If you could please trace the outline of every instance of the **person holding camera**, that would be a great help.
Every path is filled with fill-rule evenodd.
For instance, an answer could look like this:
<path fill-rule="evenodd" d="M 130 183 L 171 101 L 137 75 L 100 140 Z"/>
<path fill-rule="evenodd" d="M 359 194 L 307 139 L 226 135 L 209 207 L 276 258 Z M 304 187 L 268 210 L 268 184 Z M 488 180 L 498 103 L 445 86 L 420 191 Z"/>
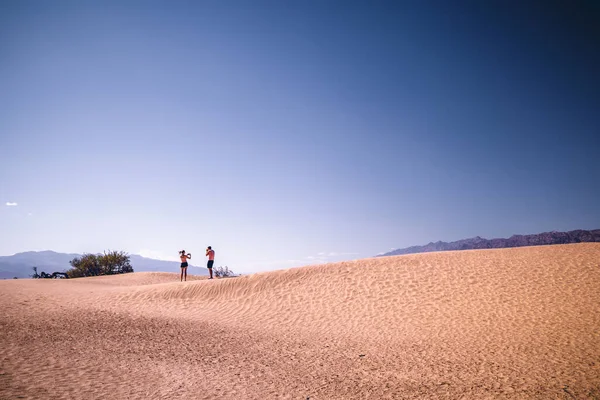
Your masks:
<path fill-rule="evenodd" d="M 192 258 L 191 257 L 191 253 L 187 254 L 186 255 L 185 250 L 181 250 L 179 253 L 180 258 L 181 262 L 181 276 L 180 281 L 187 281 L 187 269 L 188 265 L 187 260 Z"/>
<path fill-rule="evenodd" d="M 206 250 L 206 256 L 208 256 L 208 260 L 207 267 L 209 271 L 210 276 L 209 279 L 213 279 L 213 272 L 212 268 L 213 268 L 215 252 L 214 251 L 211 247 L 212 246 L 208 246 Z"/>

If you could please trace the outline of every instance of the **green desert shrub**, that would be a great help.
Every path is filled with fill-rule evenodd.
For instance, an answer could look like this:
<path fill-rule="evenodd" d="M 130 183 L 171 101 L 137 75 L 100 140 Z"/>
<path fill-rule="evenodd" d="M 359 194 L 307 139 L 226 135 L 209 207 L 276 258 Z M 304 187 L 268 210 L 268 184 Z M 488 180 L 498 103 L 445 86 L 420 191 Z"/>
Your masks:
<path fill-rule="evenodd" d="M 119 251 L 105 251 L 104 254 L 85 254 L 70 261 L 71 269 L 67 271 L 67 275 L 71 278 L 118 274 L 134 272 L 130 262 L 130 258 L 125 252 Z"/>

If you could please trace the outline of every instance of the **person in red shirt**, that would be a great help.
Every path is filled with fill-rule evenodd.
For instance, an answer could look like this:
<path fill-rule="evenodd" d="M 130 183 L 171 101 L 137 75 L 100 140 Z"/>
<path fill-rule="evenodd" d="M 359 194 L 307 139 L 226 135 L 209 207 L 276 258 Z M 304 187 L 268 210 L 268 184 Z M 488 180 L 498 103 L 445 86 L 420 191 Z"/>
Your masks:
<path fill-rule="evenodd" d="M 208 256 L 208 260 L 207 267 L 209 271 L 210 276 L 209 279 L 213 279 L 213 270 L 212 270 L 214 262 L 215 253 L 211 246 L 208 246 L 206 250 L 206 256 Z"/>

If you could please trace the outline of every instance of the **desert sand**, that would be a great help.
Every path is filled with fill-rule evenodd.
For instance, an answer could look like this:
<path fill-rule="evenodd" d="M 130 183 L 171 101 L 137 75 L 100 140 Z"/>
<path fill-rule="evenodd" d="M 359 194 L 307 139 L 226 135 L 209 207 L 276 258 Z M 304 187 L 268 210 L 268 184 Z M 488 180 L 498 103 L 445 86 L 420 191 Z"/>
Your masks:
<path fill-rule="evenodd" d="M 298 268 L 211 281 L 201 277 L 181 284 L 176 273 L 144 273 L 66 280 L 9 280 L 0 282 L 0 399 L 511 399 L 600 399 L 600 243 L 507 249 L 447 252 L 385 257 Z"/>

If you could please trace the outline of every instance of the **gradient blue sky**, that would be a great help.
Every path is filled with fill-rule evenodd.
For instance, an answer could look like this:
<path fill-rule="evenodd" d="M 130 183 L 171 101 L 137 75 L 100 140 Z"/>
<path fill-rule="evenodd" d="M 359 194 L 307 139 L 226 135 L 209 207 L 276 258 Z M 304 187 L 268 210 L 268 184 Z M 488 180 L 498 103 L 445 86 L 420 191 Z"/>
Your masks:
<path fill-rule="evenodd" d="M 449 241 L 478 235 L 489 238 L 553 230 L 600 228 L 600 11 L 596 2 L 438 1 L 322 1 L 4 1 L 0 2 L 0 256 L 33 249 L 92 253 L 112 248 L 159 258 L 175 258 L 182 247 L 194 254 L 195 264 L 204 265 L 203 249 L 210 244 L 217 250 L 217 263 L 243 273 L 370 256 L 396 248 L 439 240 Z"/>

